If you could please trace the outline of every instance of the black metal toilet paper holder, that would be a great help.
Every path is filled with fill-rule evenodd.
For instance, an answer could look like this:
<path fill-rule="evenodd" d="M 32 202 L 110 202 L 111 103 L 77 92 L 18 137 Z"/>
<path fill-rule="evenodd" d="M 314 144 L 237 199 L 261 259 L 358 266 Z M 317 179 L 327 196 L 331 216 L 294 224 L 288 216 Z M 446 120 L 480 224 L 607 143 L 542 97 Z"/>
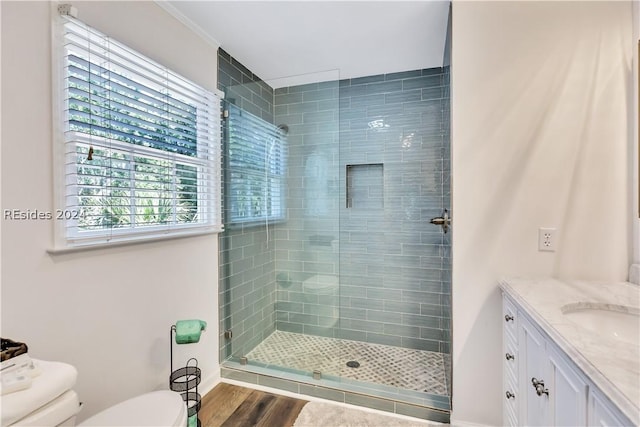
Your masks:
<path fill-rule="evenodd" d="M 201 406 L 201 396 L 198 391 L 198 386 L 201 381 L 201 370 L 198 366 L 198 362 L 196 358 L 190 358 L 184 367 L 173 370 L 173 333 L 175 330 L 175 326 L 172 326 L 170 336 L 170 356 L 171 372 L 169 380 L 169 386 L 172 391 L 179 392 L 187 407 L 188 419 L 188 427 L 201 427 L 201 422 L 197 416 Z M 191 420 L 194 415 L 198 423 L 193 425 Z"/>

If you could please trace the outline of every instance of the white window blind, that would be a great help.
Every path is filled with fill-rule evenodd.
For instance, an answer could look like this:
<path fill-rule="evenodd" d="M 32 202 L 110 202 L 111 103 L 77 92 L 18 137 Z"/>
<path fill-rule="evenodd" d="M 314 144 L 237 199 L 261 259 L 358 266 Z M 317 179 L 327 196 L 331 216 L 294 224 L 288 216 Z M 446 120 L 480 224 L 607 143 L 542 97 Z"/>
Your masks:
<path fill-rule="evenodd" d="M 239 223 L 273 221 L 285 218 L 284 182 L 286 173 L 286 137 L 281 129 L 252 114 L 247 112 L 232 104 L 227 103 L 228 116 L 227 123 L 228 142 L 227 173 L 227 210 L 229 223 Z"/>
<path fill-rule="evenodd" d="M 63 17 L 63 77 L 65 166 L 65 188 L 66 240 L 71 244 L 97 243 L 221 229 L 220 198 L 220 174 L 221 102 L 218 97 L 166 68 L 76 20 Z"/>

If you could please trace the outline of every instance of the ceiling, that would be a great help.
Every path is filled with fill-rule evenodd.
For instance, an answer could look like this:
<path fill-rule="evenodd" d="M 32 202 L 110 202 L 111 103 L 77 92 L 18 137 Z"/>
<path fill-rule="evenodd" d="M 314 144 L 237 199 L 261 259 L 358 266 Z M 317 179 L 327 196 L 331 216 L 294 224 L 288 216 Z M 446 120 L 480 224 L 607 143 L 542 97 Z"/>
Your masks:
<path fill-rule="evenodd" d="M 222 48 L 274 88 L 308 82 L 341 79 L 442 66 L 449 7 L 448 1 L 249 1 L 158 1 L 157 3 L 200 34 Z"/>

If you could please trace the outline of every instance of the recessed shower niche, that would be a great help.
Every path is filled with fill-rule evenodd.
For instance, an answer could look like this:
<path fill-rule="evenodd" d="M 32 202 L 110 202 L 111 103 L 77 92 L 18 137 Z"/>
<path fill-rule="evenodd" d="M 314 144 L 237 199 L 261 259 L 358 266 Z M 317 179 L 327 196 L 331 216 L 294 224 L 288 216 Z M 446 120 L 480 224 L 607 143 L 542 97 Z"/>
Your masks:
<path fill-rule="evenodd" d="M 384 167 L 382 163 L 376 164 L 355 164 L 346 166 L 346 208 L 373 209 L 380 209 L 384 208 Z"/>

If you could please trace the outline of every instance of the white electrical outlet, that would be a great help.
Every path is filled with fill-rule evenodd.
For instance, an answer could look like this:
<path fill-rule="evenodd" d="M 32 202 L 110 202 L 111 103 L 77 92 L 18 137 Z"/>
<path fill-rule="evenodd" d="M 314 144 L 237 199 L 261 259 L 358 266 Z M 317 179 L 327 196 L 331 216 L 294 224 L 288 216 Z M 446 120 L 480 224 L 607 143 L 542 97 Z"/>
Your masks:
<path fill-rule="evenodd" d="M 553 252 L 556 250 L 557 240 L 557 230 L 554 228 L 539 228 L 538 233 L 538 251 L 549 251 Z"/>

